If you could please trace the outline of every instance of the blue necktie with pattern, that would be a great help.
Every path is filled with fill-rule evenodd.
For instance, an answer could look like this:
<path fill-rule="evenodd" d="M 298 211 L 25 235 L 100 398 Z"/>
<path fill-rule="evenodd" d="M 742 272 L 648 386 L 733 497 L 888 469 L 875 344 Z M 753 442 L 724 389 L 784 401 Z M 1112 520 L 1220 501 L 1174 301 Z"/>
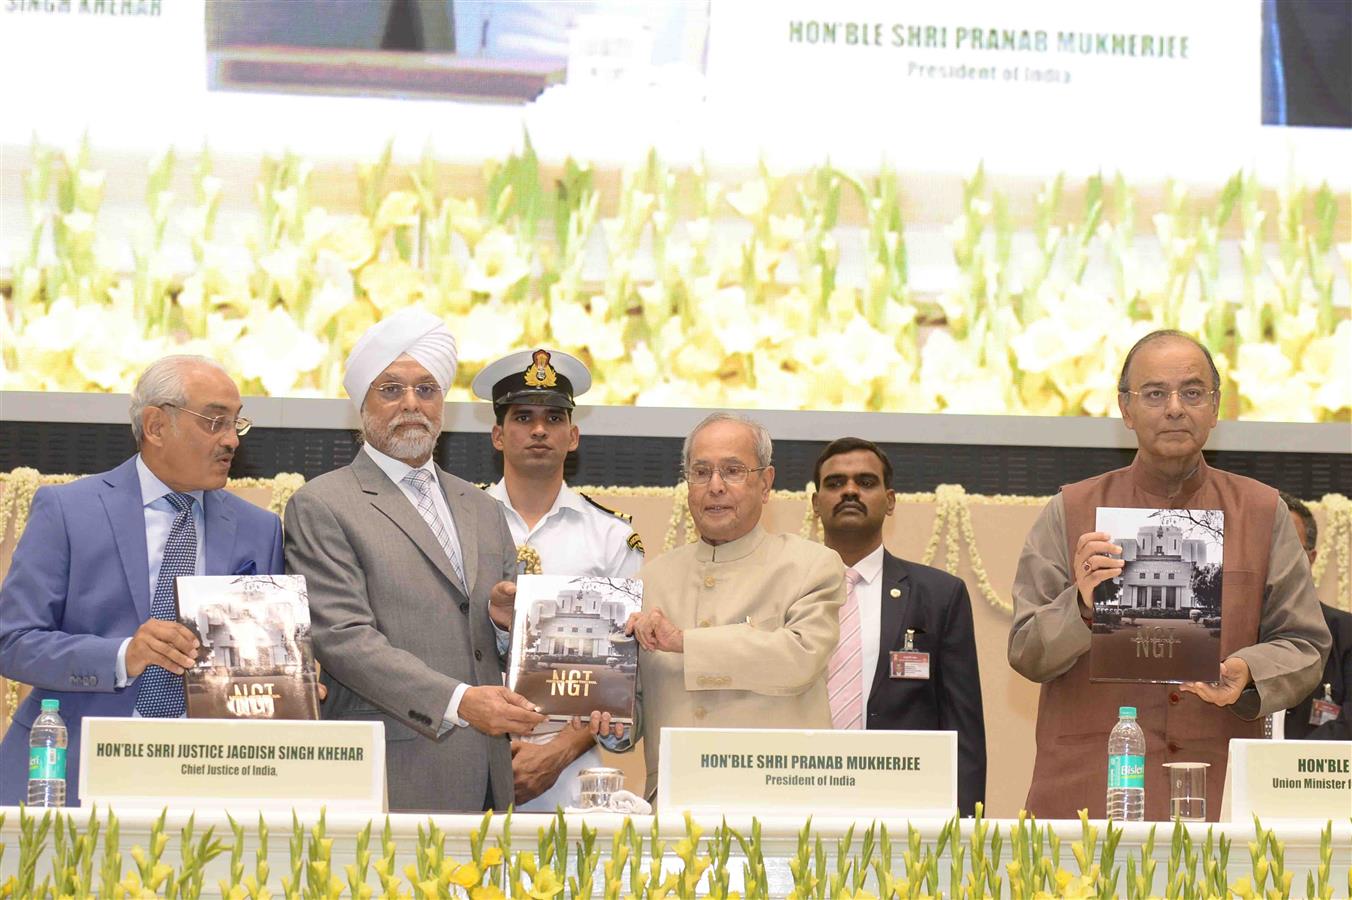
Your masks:
<path fill-rule="evenodd" d="M 166 498 L 177 511 L 164 549 L 151 608 L 152 618 L 176 622 L 176 608 L 174 590 L 176 577 L 195 575 L 197 539 L 192 516 L 193 496 L 175 492 L 167 494 Z M 184 679 L 156 665 L 149 665 L 138 678 L 136 710 L 142 717 L 181 717 L 185 714 Z"/>

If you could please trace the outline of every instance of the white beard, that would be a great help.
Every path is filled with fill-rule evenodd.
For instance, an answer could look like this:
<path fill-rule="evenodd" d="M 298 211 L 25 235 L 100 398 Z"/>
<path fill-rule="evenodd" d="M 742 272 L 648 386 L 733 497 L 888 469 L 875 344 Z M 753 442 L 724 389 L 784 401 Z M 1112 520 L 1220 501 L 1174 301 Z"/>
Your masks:
<path fill-rule="evenodd" d="M 362 411 L 363 436 L 374 448 L 391 457 L 402 460 L 416 459 L 421 460 L 428 458 L 434 449 L 437 435 L 431 420 L 422 414 L 402 414 L 390 422 L 383 430 L 379 429 L 367 412 Z M 399 431 L 399 426 L 414 423 L 424 426 L 424 431 L 410 430 Z"/>

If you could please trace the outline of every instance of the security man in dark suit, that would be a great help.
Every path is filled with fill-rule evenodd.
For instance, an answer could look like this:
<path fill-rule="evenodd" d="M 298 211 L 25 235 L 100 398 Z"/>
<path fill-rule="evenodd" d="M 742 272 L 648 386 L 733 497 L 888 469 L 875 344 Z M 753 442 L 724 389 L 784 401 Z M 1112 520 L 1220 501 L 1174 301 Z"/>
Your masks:
<path fill-rule="evenodd" d="M 943 571 L 895 557 L 882 547 L 882 527 L 895 508 L 891 462 L 873 442 L 848 436 L 829 443 L 816 462 L 812 503 L 823 527 L 824 543 L 839 553 L 847 568 L 848 599 L 841 611 L 840 644 L 827 673 L 834 727 L 897 730 L 952 730 L 958 733 L 958 795 L 961 814 L 970 817 L 985 795 L 986 751 L 981 690 L 970 599 L 963 581 Z"/>
<path fill-rule="evenodd" d="M 1352 654 L 1352 613 L 1321 603 L 1320 608 L 1333 640 L 1323 675 L 1315 691 L 1294 707 L 1286 710 L 1283 731 L 1286 739 L 1352 741 Z M 1304 502 L 1284 492 L 1279 495 L 1290 511 L 1296 530 L 1312 566 L 1317 556 L 1317 523 Z"/>

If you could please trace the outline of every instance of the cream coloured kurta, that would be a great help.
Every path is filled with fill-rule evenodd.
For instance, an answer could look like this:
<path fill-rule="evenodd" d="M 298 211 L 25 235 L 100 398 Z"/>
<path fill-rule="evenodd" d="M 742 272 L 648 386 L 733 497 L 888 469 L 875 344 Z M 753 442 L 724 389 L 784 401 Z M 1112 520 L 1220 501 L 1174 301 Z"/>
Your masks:
<path fill-rule="evenodd" d="M 684 633 L 684 653 L 640 652 L 643 729 L 650 798 L 656 790 L 661 730 L 665 727 L 748 727 L 831 728 L 825 670 L 838 639 L 838 609 L 845 599 L 844 566 L 835 551 L 795 535 L 767 533 L 760 525 L 738 540 L 715 546 L 702 541 L 664 553 L 647 563 L 639 575 L 644 585 L 644 610 L 659 609 Z"/>

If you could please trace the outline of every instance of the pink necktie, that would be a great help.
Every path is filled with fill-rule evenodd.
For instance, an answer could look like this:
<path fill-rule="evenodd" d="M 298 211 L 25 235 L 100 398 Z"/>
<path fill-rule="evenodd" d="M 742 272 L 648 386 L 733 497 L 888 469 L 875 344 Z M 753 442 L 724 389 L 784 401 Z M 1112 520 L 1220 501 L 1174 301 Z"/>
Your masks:
<path fill-rule="evenodd" d="M 846 568 L 845 573 L 847 588 L 846 600 L 840 610 L 839 619 L 840 640 L 829 664 L 828 693 L 833 727 L 839 729 L 860 729 L 862 725 L 862 688 L 861 655 L 862 647 L 859 610 L 855 587 L 863 578 L 854 568 Z"/>

